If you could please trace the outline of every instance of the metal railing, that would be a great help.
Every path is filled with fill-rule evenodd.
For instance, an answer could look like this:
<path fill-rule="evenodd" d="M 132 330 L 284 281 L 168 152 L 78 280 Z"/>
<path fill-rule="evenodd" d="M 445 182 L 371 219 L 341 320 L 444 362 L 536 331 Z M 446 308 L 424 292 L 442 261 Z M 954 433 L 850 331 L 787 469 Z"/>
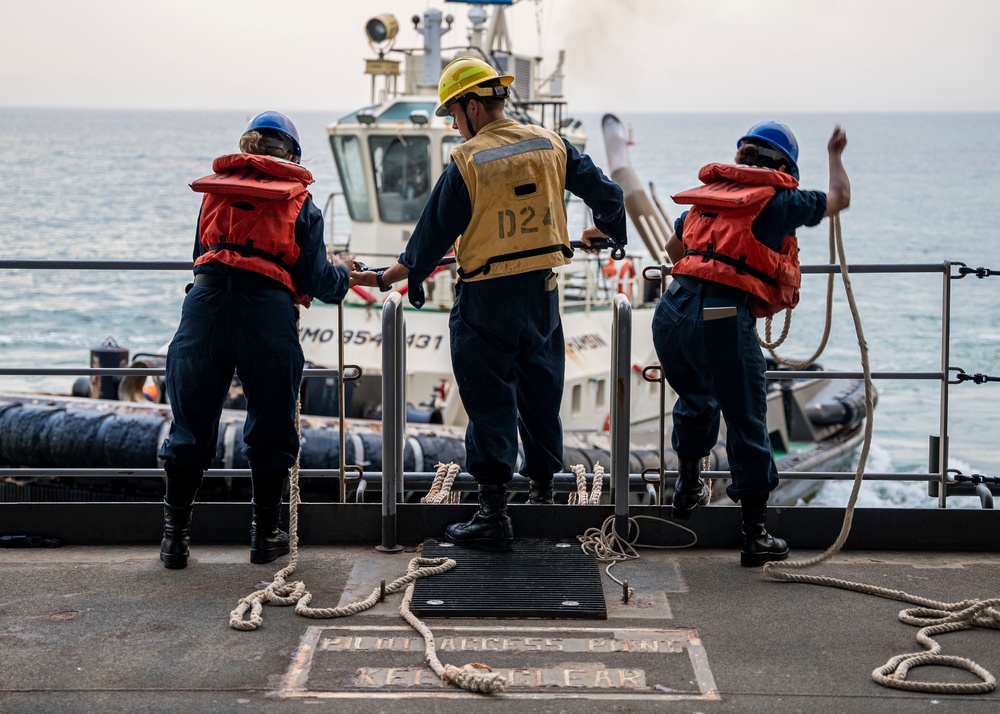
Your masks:
<path fill-rule="evenodd" d="M 344 344 L 339 340 L 338 368 L 308 368 L 303 370 L 303 378 L 337 378 L 338 388 L 339 466 L 335 469 L 302 469 L 299 474 L 313 478 L 331 478 L 336 480 L 341 504 L 347 500 L 347 483 L 363 477 L 363 469 L 359 466 L 346 464 L 345 381 L 359 380 L 363 373 L 359 365 L 345 365 Z M 192 270 L 194 263 L 181 261 L 158 261 L 0 260 L 0 269 L 57 270 L 71 269 L 129 271 Z M 148 367 L 1 367 L 0 376 L 148 376 L 165 377 L 166 368 Z M 164 475 L 163 469 L 93 468 L 76 469 L 70 468 L 0 468 L 0 477 L 75 477 L 86 476 L 114 478 L 158 477 Z M 250 475 L 250 469 L 208 469 L 204 476 L 212 478 L 226 478 Z M 343 322 L 343 306 L 338 304 L 338 331 Z"/>
<path fill-rule="evenodd" d="M 887 371 L 870 373 L 871 379 L 936 381 L 940 383 L 939 410 L 939 435 L 929 435 L 930 448 L 928 473 L 906 473 L 901 479 L 898 474 L 866 474 L 865 480 L 927 481 L 929 485 L 928 494 L 938 498 L 938 508 L 945 508 L 948 495 L 973 495 L 979 497 L 984 508 L 992 508 L 992 492 L 1000 492 L 996 486 L 992 488 L 981 482 L 964 485 L 949 478 L 948 460 L 949 452 L 949 385 L 960 383 L 960 379 L 949 379 L 952 372 L 965 373 L 961 369 L 950 366 L 951 355 L 950 344 L 952 304 L 951 282 L 973 274 L 980 278 L 996 275 L 996 271 L 983 268 L 971 269 L 963 262 L 946 261 L 936 264 L 859 264 L 847 266 L 847 273 L 864 274 L 942 274 L 940 371 L 926 372 Z M 817 371 L 770 370 L 765 373 L 767 379 L 801 379 L 816 378 Z M 670 273 L 670 265 L 648 267 L 642 272 L 645 279 L 661 282 L 661 292 Z M 827 275 L 841 272 L 841 266 L 836 264 L 801 265 L 801 273 Z M 860 379 L 864 377 L 863 372 L 839 371 L 822 371 L 822 377 L 832 379 Z M 779 477 L 789 479 L 814 479 L 820 476 L 814 472 L 780 472 Z M 853 480 L 854 473 L 824 474 L 824 480 Z M 721 476 L 726 472 L 708 472 L 706 476 L 714 477 Z M 662 371 L 659 380 L 664 389 Z M 664 475 L 661 458 L 661 480 Z M 957 266 L 958 274 L 953 273 Z"/>
<path fill-rule="evenodd" d="M 978 494 L 986 507 L 990 489 L 981 482 L 958 487 L 948 474 L 949 385 L 962 381 L 949 379 L 952 372 L 960 371 L 950 365 L 951 281 L 974 273 L 983 278 L 993 271 L 966 269 L 965 264 L 947 261 L 941 264 L 853 265 L 847 269 L 853 273 L 940 273 L 942 277 L 942 310 L 941 371 L 931 372 L 872 372 L 873 379 L 903 379 L 940 381 L 941 387 L 939 405 L 940 435 L 934 436 L 928 473 L 885 474 L 867 473 L 864 480 L 926 481 L 943 509 L 949 494 Z M 380 476 L 383 508 L 383 548 L 395 550 L 395 509 L 404 491 L 403 454 L 405 439 L 405 325 L 399 293 L 391 293 L 383 309 L 383 468 Z M 611 476 L 617 531 L 624 533 L 628 514 L 628 493 L 648 488 L 647 474 L 629 474 L 631 355 L 631 303 L 621 294 L 614 300 L 612 315 Z M 338 377 L 339 387 L 340 463 L 337 469 L 303 469 L 302 475 L 337 478 L 340 503 L 347 502 L 347 480 L 365 479 L 362 467 L 346 464 L 344 398 L 344 381 L 360 377 L 361 367 L 344 364 L 344 343 L 340 341 L 338 369 L 304 369 L 305 377 Z M 191 270 L 191 262 L 151 261 L 12 261 L 0 261 L 0 269 Z M 164 376 L 164 368 L 84 368 L 0 367 L 0 375 Z M 162 475 L 160 469 L 0 469 L 0 476 L 101 476 L 125 478 Z M 852 473 L 828 472 L 781 472 L 782 479 L 845 480 L 854 478 Z M 765 374 L 770 379 L 816 378 L 817 372 L 770 371 Z M 648 279 L 660 280 L 664 286 L 669 266 L 651 266 L 642 273 Z M 841 270 L 837 265 L 802 266 L 802 274 L 827 274 Z M 824 379 L 859 379 L 861 372 L 821 372 Z M 661 504 L 667 472 L 660 458 L 658 500 Z M 209 470 L 207 476 L 247 475 L 250 471 L 230 470 Z M 469 478 L 456 483 L 455 490 L 470 490 Z M 724 478 L 729 472 L 709 472 L 704 476 Z M 408 486 L 422 486 L 420 478 L 406 481 Z M 342 324 L 343 308 L 338 308 L 338 318 Z M 661 415 L 666 410 L 661 393 Z M 962 266 L 957 276 L 954 267 Z"/>

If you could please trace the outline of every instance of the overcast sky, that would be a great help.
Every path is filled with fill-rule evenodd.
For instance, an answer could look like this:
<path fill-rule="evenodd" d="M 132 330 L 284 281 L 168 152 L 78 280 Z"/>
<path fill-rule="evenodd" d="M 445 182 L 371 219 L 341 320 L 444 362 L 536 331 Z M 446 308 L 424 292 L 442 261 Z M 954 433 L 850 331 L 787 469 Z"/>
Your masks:
<path fill-rule="evenodd" d="M 546 55 L 550 70 L 559 49 L 566 49 L 566 93 L 575 111 L 782 111 L 1000 111 L 1000 0 L 522 0 L 508 14 L 515 28 L 515 52 Z M 467 5 L 424 0 L 10 0 L 4 4 L 0 26 L 0 106 L 111 108 L 341 110 L 367 104 L 371 86 L 362 73 L 364 58 L 372 56 L 363 33 L 365 21 L 373 15 L 392 11 L 400 21 L 399 47 L 420 43 L 408 18 L 431 5 L 456 16 L 455 29 L 443 39 L 445 45 L 465 42 Z"/>

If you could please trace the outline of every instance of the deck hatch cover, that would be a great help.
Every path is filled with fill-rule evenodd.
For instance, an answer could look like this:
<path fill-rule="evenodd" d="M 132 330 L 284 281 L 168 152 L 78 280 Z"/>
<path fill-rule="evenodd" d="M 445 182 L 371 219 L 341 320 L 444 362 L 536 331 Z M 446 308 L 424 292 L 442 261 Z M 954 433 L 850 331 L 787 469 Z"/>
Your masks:
<path fill-rule="evenodd" d="M 582 552 L 578 544 L 546 540 L 516 540 L 511 552 L 487 552 L 426 539 L 422 553 L 423 557 L 450 557 L 456 560 L 457 566 L 448 572 L 416 581 L 411 609 L 419 617 L 608 619 L 599 567 L 593 555 Z"/>

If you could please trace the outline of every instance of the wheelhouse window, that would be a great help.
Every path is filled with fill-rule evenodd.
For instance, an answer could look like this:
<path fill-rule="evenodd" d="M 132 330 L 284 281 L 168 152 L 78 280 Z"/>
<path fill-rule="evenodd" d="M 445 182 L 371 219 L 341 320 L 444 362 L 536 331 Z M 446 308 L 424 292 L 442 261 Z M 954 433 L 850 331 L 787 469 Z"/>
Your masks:
<path fill-rule="evenodd" d="M 436 107 L 435 103 L 417 102 L 411 102 L 397 102 L 386 109 L 378 116 L 379 122 L 390 121 L 409 121 L 411 113 L 415 111 L 424 111 L 429 115 L 433 115 Z"/>
<path fill-rule="evenodd" d="M 451 162 L 451 154 L 455 147 L 464 142 L 464 140 L 461 136 L 456 134 L 457 135 L 447 135 L 442 138 L 441 148 L 442 152 L 442 167 L 447 168 Z"/>
<path fill-rule="evenodd" d="M 417 220 L 429 196 L 432 187 L 430 179 L 430 139 L 424 136 L 384 135 L 369 135 L 369 142 L 380 217 L 383 221 L 391 223 L 411 223 Z"/>
<path fill-rule="evenodd" d="M 339 176 L 350 216 L 355 221 L 372 221 L 365 182 L 362 150 L 359 138 L 353 135 L 336 135 L 331 137 L 331 142 Z"/>

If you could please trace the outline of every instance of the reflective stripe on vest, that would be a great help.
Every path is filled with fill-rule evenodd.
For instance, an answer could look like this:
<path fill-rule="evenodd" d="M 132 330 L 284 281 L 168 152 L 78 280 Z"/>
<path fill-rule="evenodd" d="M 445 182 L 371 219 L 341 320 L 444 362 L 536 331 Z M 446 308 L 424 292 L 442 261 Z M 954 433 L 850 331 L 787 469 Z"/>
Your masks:
<path fill-rule="evenodd" d="M 474 154 L 474 160 L 477 165 L 481 165 L 493 161 L 518 155 L 532 151 L 545 150 L 552 150 L 554 149 L 551 139 L 547 138 L 536 138 L 522 141 L 516 143 L 480 151 Z"/>

